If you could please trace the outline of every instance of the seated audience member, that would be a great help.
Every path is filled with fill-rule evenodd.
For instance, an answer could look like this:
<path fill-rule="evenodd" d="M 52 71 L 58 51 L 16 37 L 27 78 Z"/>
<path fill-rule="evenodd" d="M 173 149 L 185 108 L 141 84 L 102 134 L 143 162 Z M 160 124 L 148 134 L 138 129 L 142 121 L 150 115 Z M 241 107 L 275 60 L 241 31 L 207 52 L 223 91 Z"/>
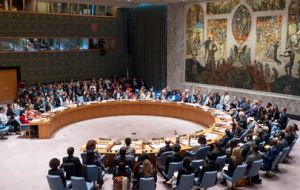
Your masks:
<path fill-rule="evenodd" d="M 126 155 L 130 155 L 134 156 L 135 154 L 135 150 L 131 145 L 130 147 L 131 143 L 131 139 L 130 138 L 126 138 L 125 140 L 126 148 Z"/>
<path fill-rule="evenodd" d="M 262 158 L 262 156 L 259 152 L 259 147 L 255 144 L 253 144 L 251 148 L 251 150 L 252 154 L 249 155 L 246 160 L 247 168 L 248 171 L 251 167 L 253 162 L 259 160 L 263 159 Z M 259 179 L 259 175 L 252 177 L 252 180 L 250 180 L 254 183 L 261 183 L 261 179 Z"/>
<path fill-rule="evenodd" d="M 292 132 L 296 139 L 297 137 L 298 139 L 298 135 L 297 132 L 299 131 L 298 126 L 297 124 L 293 123 L 291 125 L 292 127 L 291 128 Z"/>
<path fill-rule="evenodd" d="M 13 109 L 13 104 L 7 104 L 7 109 L 6 113 L 7 117 L 12 118 L 13 117 L 14 118 L 15 117 L 15 113 Z"/>
<path fill-rule="evenodd" d="M 240 149 L 240 147 L 236 146 L 238 147 L 233 148 L 232 153 L 229 159 L 229 163 L 228 168 L 227 170 L 224 170 L 224 173 L 231 177 L 232 177 L 235 170 L 238 165 L 242 164 L 243 160 Z M 226 185 L 227 183 L 225 177 L 221 183 L 222 184 Z"/>
<path fill-rule="evenodd" d="M 225 135 L 224 136 L 220 141 L 220 143 L 223 145 L 221 146 L 226 146 L 228 142 L 232 139 L 233 139 L 234 136 L 230 129 L 226 129 L 225 131 Z"/>
<path fill-rule="evenodd" d="M 158 152 L 157 156 L 160 157 L 162 153 L 163 154 L 165 152 L 172 151 L 173 150 L 171 146 L 170 147 L 171 142 L 169 138 L 166 138 L 165 141 L 165 146 L 160 148 L 159 152 Z"/>
<path fill-rule="evenodd" d="M 132 172 L 134 176 L 134 179 L 136 179 L 133 184 L 134 188 L 137 184 L 137 181 L 140 176 L 140 171 L 143 165 L 144 160 L 150 159 L 149 158 L 149 157 L 147 153 L 143 152 L 138 158 L 137 162 L 135 162 L 133 167 Z"/>
<path fill-rule="evenodd" d="M 198 137 L 198 141 L 199 145 L 195 146 L 193 146 L 192 153 L 196 153 L 200 148 L 208 146 L 206 145 L 207 143 L 206 137 L 202 134 Z M 190 143 L 189 146 L 191 146 Z"/>
<path fill-rule="evenodd" d="M 123 162 L 128 166 L 131 168 L 132 166 L 132 161 L 130 159 L 126 158 L 126 149 L 127 151 L 126 147 L 122 147 L 121 149 L 120 147 L 119 155 L 114 158 L 114 166 L 118 166 L 119 164 L 119 163 Z"/>
<path fill-rule="evenodd" d="M 126 167 L 126 163 L 124 162 L 120 162 L 115 170 L 115 172 L 113 174 L 113 189 L 116 190 L 129 190 L 130 184 L 130 173 L 129 168 Z"/>
<path fill-rule="evenodd" d="M 223 147 L 221 142 L 220 141 L 216 141 L 218 142 L 215 142 L 213 151 L 212 152 L 216 158 L 222 156 L 226 155 L 226 151 L 224 147 Z"/>
<path fill-rule="evenodd" d="M 22 110 L 20 113 L 20 119 L 19 117 L 21 124 L 30 124 L 30 122 L 27 117 L 26 110 Z"/>
<path fill-rule="evenodd" d="M 96 147 L 97 143 L 95 140 L 89 140 L 86 145 L 86 149 L 85 152 L 94 152 L 96 159 L 100 159 L 101 157 L 100 153 L 98 153 L 98 151 Z"/>
<path fill-rule="evenodd" d="M 146 159 L 143 161 L 142 168 L 140 168 L 139 174 L 137 179 L 137 183 L 141 177 L 144 178 L 148 178 L 153 177 L 156 183 L 157 179 L 157 173 L 151 162 L 147 159 Z M 138 183 L 137 185 L 137 190 L 138 188 Z"/>
<path fill-rule="evenodd" d="M 67 155 L 67 157 L 63 157 L 63 162 L 62 167 L 64 163 L 74 163 L 75 169 L 75 175 L 78 176 L 82 176 L 82 165 L 80 159 L 78 157 L 74 157 L 73 155 L 74 153 L 74 149 L 73 147 L 69 147 L 67 150 L 68 157 Z"/>
<path fill-rule="evenodd" d="M 253 144 L 254 146 L 255 142 L 253 139 L 253 138 L 252 134 L 248 134 L 246 137 L 246 141 L 241 147 L 241 152 L 244 159 L 246 159 L 247 155 L 250 155 L 248 154 L 252 153 L 252 149 L 251 148 Z"/>
<path fill-rule="evenodd" d="M 278 140 L 276 139 L 272 139 L 271 144 L 271 146 L 267 151 L 265 155 L 262 155 L 263 159 L 263 164 L 261 169 L 264 170 L 268 171 L 271 170 L 273 161 L 274 161 L 275 157 L 279 154 L 281 150 L 278 146 Z"/>
<path fill-rule="evenodd" d="M 244 113 L 245 112 L 240 111 L 238 114 L 237 118 L 235 120 L 237 125 L 242 128 L 245 129 L 247 129 L 247 118 Z"/>
<path fill-rule="evenodd" d="M 173 186 L 174 189 L 174 186 L 177 186 L 179 185 L 180 181 L 182 175 L 188 175 L 194 173 L 194 170 L 192 166 L 191 168 L 191 160 L 187 158 L 186 157 L 183 161 L 183 163 L 182 168 L 179 169 L 178 174 L 176 179 L 177 180 L 172 180 L 172 179 L 167 182 L 168 183 L 172 182 L 171 183 L 174 181 L 174 182 L 176 181 L 176 185 L 174 183 Z"/>
<path fill-rule="evenodd" d="M 285 133 L 286 132 L 282 131 L 278 134 L 278 138 L 279 142 L 278 140 L 278 145 L 277 145 L 280 150 L 281 150 L 289 146 L 288 142 L 286 138 Z"/>
<path fill-rule="evenodd" d="M 14 117 L 14 116 L 8 118 L 3 107 L 0 107 L 0 124 L 3 124 L 7 126 L 11 126 L 13 127 L 8 130 L 10 131 L 18 133 L 20 132 L 20 130 L 19 126 L 20 126 L 18 122 Z"/>
<path fill-rule="evenodd" d="M 288 121 L 288 117 L 286 113 L 287 109 L 286 107 L 282 107 L 281 110 L 279 118 L 277 121 L 277 122 L 279 125 L 281 129 L 285 129 L 286 125 L 287 127 Z"/>
<path fill-rule="evenodd" d="M 176 144 L 173 147 L 173 154 L 168 156 L 167 156 L 164 167 L 160 167 L 158 168 L 161 173 L 163 169 L 165 172 L 166 173 L 167 173 L 169 168 L 169 164 L 172 162 L 180 162 L 184 159 L 183 158 L 180 154 L 181 146 Z"/>
<path fill-rule="evenodd" d="M 285 129 L 285 139 L 287 140 L 288 144 L 288 146 L 291 146 L 292 142 L 294 141 L 296 137 L 293 132 L 292 127 L 293 129 L 293 124 L 288 125 Z"/>
<path fill-rule="evenodd" d="M 63 170 L 62 170 L 58 168 L 60 165 L 60 160 L 56 158 L 52 158 L 49 163 L 49 167 L 52 168 L 48 171 L 48 175 L 53 175 L 60 176 L 61 179 L 64 186 L 65 188 L 66 186 L 66 178 L 64 173 Z"/>
<path fill-rule="evenodd" d="M 94 152 L 88 151 L 86 155 L 86 165 L 96 165 L 98 168 L 98 178 L 97 183 L 98 181 L 99 186 L 102 186 L 104 181 L 103 182 L 103 178 L 102 171 L 106 171 L 105 170 L 104 164 L 100 161 L 100 159 L 96 157 Z"/>
<path fill-rule="evenodd" d="M 206 159 L 207 157 L 207 162 L 205 164 L 202 168 L 202 169 L 197 168 L 196 171 L 196 175 L 198 178 L 199 179 L 198 182 L 200 184 L 205 173 L 205 172 L 218 171 L 220 170 L 220 165 L 216 163 L 216 158 L 217 158 L 214 153 L 210 152 L 208 154 L 207 152 Z"/>

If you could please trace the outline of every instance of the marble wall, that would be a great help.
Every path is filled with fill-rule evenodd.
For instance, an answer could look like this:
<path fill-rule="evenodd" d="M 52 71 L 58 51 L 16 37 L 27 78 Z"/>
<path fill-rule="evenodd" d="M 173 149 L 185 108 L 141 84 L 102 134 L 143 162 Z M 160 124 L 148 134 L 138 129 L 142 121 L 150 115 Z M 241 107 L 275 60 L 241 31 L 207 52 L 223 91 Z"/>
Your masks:
<path fill-rule="evenodd" d="M 266 102 L 273 102 L 281 106 L 288 106 L 288 113 L 295 115 L 300 115 L 300 96 L 267 92 L 237 88 L 199 83 L 186 82 L 185 75 L 186 45 L 186 29 L 187 23 L 186 14 L 193 3 L 181 3 L 177 4 L 170 4 L 168 7 L 168 19 L 167 21 L 168 29 L 167 48 L 168 46 L 167 69 L 167 83 L 171 88 L 184 89 L 200 88 L 203 92 L 214 91 L 222 92 L 226 90 L 230 92 L 230 94 L 239 96 L 239 97 L 244 95 L 252 99 L 260 99 Z M 256 16 L 251 19 L 252 24 L 256 24 L 256 20 L 258 16 L 268 16 L 285 15 L 282 22 L 283 28 L 287 28 L 287 23 L 288 19 L 287 8 L 284 10 L 261 12 L 253 12 L 246 3 L 246 0 L 241 0 L 240 3 L 246 5 L 251 11 L 251 13 Z M 286 47 L 287 35 L 287 30 L 282 30 L 280 47 L 283 51 Z M 210 15 L 205 17 L 205 22 L 206 24 L 208 19 L 220 19 L 224 18 L 224 15 Z M 250 36 L 246 43 L 254 50 L 256 44 L 254 38 Z M 232 32 L 231 21 L 234 14 L 227 14 L 226 17 L 229 21 L 228 32 Z M 235 41 L 233 35 L 228 35 L 227 40 L 231 46 Z M 251 28 L 250 34 L 255 37 L 256 33 L 256 27 Z M 230 46 L 226 46 L 226 56 L 230 55 Z M 251 51 L 251 59 L 255 58 L 255 51 Z M 205 3 L 199 3 L 203 8 L 206 11 Z M 204 32 L 204 38 L 207 39 L 207 32 Z M 287 0 L 288 5 L 292 0 Z M 235 8 L 236 10 L 239 6 L 238 4 Z"/>

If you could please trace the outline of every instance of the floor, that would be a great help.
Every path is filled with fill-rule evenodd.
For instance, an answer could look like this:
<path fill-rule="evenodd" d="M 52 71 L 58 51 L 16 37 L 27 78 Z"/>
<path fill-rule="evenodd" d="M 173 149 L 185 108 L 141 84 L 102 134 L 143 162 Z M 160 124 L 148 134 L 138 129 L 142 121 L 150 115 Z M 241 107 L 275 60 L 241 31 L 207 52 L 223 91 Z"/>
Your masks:
<path fill-rule="evenodd" d="M 51 158 L 56 157 L 61 159 L 66 153 L 66 149 L 70 146 L 75 147 L 75 155 L 79 157 L 79 147 L 84 144 L 91 138 L 104 137 L 117 137 L 122 139 L 128 136 L 134 138 L 149 138 L 165 136 L 172 136 L 175 130 L 180 134 L 191 132 L 202 127 L 194 123 L 177 119 L 148 116 L 121 116 L 117 117 L 110 117 L 90 120 L 73 124 L 66 127 L 60 130 L 50 139 L 45 140 L 31 139 L 20 139 L 11 134 L 7 140 L 0 140 L 0 190 L 44 190 L 49 189 L 46 178 L 48 167 L 48 163 Z M 300 146 L 298 142 L 292 154 L 292 159 L 286 164 L 280 165 L 280 172 L 276 174 L 271 178 L 263 177 L 263 181 L 262 185 L 256 185 L 242 189 L 259 189 L 263 190 L 268 189 L 277 190 L 281 190 L 285 189 L 292 190 L 300 189 L 300 176 L 299 172 L 300 168 L 299 152 Z M 103 190 L 112 190 L 112 179 L 110 175 L 106 175 Z M 158 177 L 157 189 L 162 190 L 168 189 L 162 182 L 162 178 Z M 210 190 L 227 189 L 223 185 L 218 184 Z M 137 135 L 131 135 L 134 131 Z"/>

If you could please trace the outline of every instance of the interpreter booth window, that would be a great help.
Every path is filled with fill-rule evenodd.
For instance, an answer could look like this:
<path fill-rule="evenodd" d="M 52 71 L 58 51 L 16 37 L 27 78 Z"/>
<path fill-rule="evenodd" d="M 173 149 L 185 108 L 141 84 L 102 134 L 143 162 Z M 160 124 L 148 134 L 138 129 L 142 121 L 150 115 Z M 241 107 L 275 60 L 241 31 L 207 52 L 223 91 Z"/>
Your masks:
<path fill-rule="evenodd" d="M 26 46 L 30 46 L 28 43 L 27 39 L 25 38 L 18 38 L 15 40 L 15 44 L 14 49 L 16 51 L 27 51 L 28 47 Z"/>
<path fill-rule="evenodd" d="M 31 12 L 35 12 L 35 6 L 34 8 L 35 3 L 33 2 L 36 0 L 25 0 L 24 11 Z"/>
<path fill-rule="evenodd" d="M 96 15 L 97 6 L 93 4 L 90 4 L 89 7 L 90 15 Z"/>
<path fill-rule="evenodd" d="M 79 14 L 79 8 L 78 4 L 74 4 L 73 3 L 69 4 L 69 13 L 72 14 Z"/>
<path fill-rule="evenodd" d="M 8 11 L 9 10 L 9 6 L 10 4 L 9 0 L 0 0 L 0 11 Z"/>
<path fill-rule="evenodd" d="M 49 50 L 58 50 L 56 51 L 60 50 L 60 40 L 58 39 L 49 39 Z"/>
<path fill-rule="evenodd" d="M 12 4 L 11 11 L 23 11 L 23 0 L 12 0 Z"/>
<path fill-rule="evenodd" d="M 79 38 L 78 41 L 78 45 L 79 43 L 80 50 L 88 50 L 89 48 L 89 39 L 87 38 Z"/>
<path fill-rule="evenodd" d="M 97 12 L 97 16 L 105 16 L 106 14 L 105 15 L 106 7 L 102 5 L 99 5 L 98 8 Z"/>
<path fill-rule="evenodd" d="M 14 40 L 12 39 L 0 39 L 0 51 L 14 51 Z"/>
<path fill-rule="evenodd" d="M 79 47 L 77 38 L 64 38 L 60 39 L 60 50 L 64 50 L 62 51 L 69 50 L 77 50 L 81 49 Z"/>
<path fill-rule="evenodd" d="M 113 7 L 114 6 L 107 6 L 106 9 L 106 16 L 113 16 L 114 15 L 114 11 L 112 10 L 114 10 Z"/>
<path fill-rule="evenodd" d="M 53 2 L 49 2 L 49 12 L 52 13 L 68 13 L 68 5 L 67 3 Z"/>
<path fill-rule="evenodd" d="M 43 0 L 38 0 L 36 3 L 36 9 L 38 13 L 47 13 L 47 6 L 48 2 L 46 2 Z"/>
<path fill-rule="evenodd" d="M 79 11 L 80 13 L 78 14 L 84 15 L 88 15 L 90 11 L 88 8 L 88 5 L 86 4 L 79 4 Z"/>

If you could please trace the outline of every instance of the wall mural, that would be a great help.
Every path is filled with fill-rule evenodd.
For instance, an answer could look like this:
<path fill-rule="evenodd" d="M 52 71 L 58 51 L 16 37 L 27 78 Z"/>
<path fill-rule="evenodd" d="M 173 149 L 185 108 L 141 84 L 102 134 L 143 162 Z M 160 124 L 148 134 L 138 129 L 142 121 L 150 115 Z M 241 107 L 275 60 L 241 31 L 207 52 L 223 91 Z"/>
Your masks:
<path fill-rule="evenodd" d="M 207 39 L 201 40 L 199 53 L 191 53 L 192 51 L 187 51 L 185 67 L 185 81 L 190 82 L 247 89 L 296 95 L 300 96 L 300 2 L 297 0 L 293 0 L 290 5 L 285 5 L 285 1 L 275 0 L 264 0 L 262 1 L 248 0 L 247 1 L 255 11 L 272 10 L 281 10 L 288 6 L 288 28 L 283 28 L 283 18 L 285 15 L 258 17 L 253 16 L 244 4 L 239 5 L 235 12 L 231 12 L 232 17 L 227 15 L 214 19 L 211 16 L 204 25 L 204 31 L 207 31 Z M 228 24 L 231 24 L 233 41 L 228 41 L 232 38 L 226 38 L 230 35 L 227 30 Z M 287 31 L 287 37 L 286 44 L 283 44 L 282 33 Z M 209 10 L 211 14 L 225 13 L 226 11 L 217 8 L 214 13 Z M 224 1 L 218 1 L 214 3 L 206 3 L 220 6 L 224 6 Z M 249 34 L 252 28 L 256 26 L 256 32 Z M 187 32 L 187 37 L 189 35 L 190 25 L 188 25 Z M 229 46 L 230 52 L 226 52 L 226 46 Z M 256 23 L 251 23 L 252 18 L 256 19 Z M 256 40 L 254 44 L 248 42 L 252 40 Z M 264 6 L 267 1 L 269 6 Z M 231 4 L 238 1 L 230 1 Z M 187 17 L 191 16 L 188 13 Z M 253 55 L 250 54 L 254 51 Z"/>
<path fill-rule="evenodd" d="M 207 14 L 226 14 L 230 13 L 235 6 L 239 4 L 240 0 L 219 0 L 221 1 L 213 2 L 208 2 L 207 5 Z"/>
<path fill-rule="evenodd" d="M 247 0 L 247 3 L 251 6 L 254 11 L 262 11 L 279 10 L 283 10 L 285 7 L 285 0 Z"/>
<path fill-rule="evenodd" d="M 251 27 L 251 16 L 249 11 L 246 7 L 245 5 L 241 5 L 234 14 L 232 21 L 232 29 L 233 35 L 236 41 L 240 44 L 240 43 L 244 43 L 248 38 L 250 33 Z"/>
<path fill-rule="evenodd" d="M 273 61 L 273 60 L 278 64 L 280 64 L 277 54 L 281 37 L 282 16 L 270 16 L 266 17 L 258 17 L 257 19 L 256 28 L 257 26 L 256 35 L 256 49 L 255 56 L 256 54 L 256 59 L 260 61 Z"/>
<path fill-rule="evenodd" d="M 191 55 L 196 56 L 200 55 L 203 52 L 201 46 L 203 42 L 204 38 L 204 12 L 201 6 L 199 5 L 192 5 L 189 9 L 187 15 L 188 13 L 187 20 L 187 32 L 186 30 L 187 36 L 187 46 L 186 50 L 187 55 Z"/>

